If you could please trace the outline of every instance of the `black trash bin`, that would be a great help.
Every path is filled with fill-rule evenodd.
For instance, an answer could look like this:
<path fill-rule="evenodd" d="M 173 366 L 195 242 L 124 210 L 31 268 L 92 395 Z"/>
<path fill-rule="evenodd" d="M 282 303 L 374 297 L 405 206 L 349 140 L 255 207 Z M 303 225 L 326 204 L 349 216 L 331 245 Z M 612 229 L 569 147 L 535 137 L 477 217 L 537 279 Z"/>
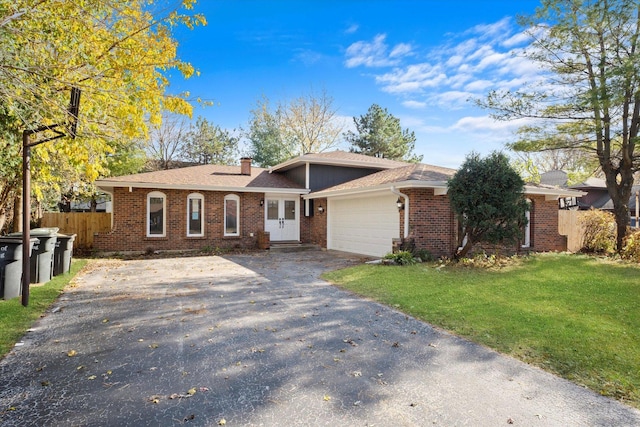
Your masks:
<path fill-rule="evenodd" d="M 53 274 L 54 276 L 66 273 L 70 271 L 73 249 L 73 243 L 77 234 L 67 235 L 58 233 L 56 237 L 57 237 L 54 254 L 54 269 Z"/>
<path fill-rule="evenodd" d="M 22 262 L 23 242 L 21 237 L 0 237 L 0 297 L 6 300 L 20 296 L 22 291 Z M 30 241 L 30 252 L 35 244 L 39 240 L 33 237 Z"/>
<path fill-rule="evenodd" d="M 36 228 L 30 231 L 30 236 L 39 240 L 34 244 L 30 259 L 30 283 L 44 283 L 50 281 L 53 275 L 53 258 L 57 237 L 58 228 Z M 22 232 L 18 233 L 12 233 L 8 236 L 15 237 L 22 237 Z"/>

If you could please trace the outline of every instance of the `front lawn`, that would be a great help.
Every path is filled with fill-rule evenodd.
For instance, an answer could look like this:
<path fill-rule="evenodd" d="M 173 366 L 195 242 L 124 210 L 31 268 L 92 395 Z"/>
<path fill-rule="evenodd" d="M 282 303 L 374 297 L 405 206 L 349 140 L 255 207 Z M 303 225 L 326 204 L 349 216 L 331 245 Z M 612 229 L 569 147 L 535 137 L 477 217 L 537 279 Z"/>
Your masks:
<path fill-rule="evenodd" d="M 14 346 L 31 326 L 35 320 L 42 316 L 49 307 L 58 297 L 64 288 L 70 281 L 86 264 L 88 260 L 73 260 L 71 267 L 71 272 L 57 276 L 45 284 L 36 286 L 30 286 L 29 305 L 23 308 L 20 297 L 5 301 L 0 298 L 0 360 Z"/>
<path fill-rule="evenodd" d="M 557 254 L 541 254 L 530 257 L 499 270 L 454 266 L 439 267 L 434 263 L 405 266 L 362 265 L 325 274 L 323 278 L 353 292 L 372 298 L 439 327 L 555 373 L 604 395 L 618 398 L 640 409 L 640 266 L 579 255 Z"/>

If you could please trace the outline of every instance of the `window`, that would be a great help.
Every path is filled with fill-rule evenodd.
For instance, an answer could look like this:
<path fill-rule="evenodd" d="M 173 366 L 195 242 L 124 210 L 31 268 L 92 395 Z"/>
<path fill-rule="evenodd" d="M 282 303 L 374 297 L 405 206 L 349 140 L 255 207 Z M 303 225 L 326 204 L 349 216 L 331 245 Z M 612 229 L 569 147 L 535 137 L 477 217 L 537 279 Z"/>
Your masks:
<path fill-rule="evenodd" d="M 239 236 L 240 234 L 239 230 L 240 224 L 239 225 L 240 200 L 237 195 L 227 195 L 224 199 L 224 236 Z"/>
<path fill-rule="evenodd" d="M 524 227 L 523 231 L 522 246 L 524 248 L 529 248 L 531 245 L 531 219 L 532 201 L 529 199 L 527 199 L 528 208 L 525 214 L 526 220 L 527 218 L 527 223 Z"/>
<path fill-rule="evenodd" d="M 166 237 L 166 231 L 165 226 L 166 222 L 166 197 L 164 193 L 158 192 L 150 192 L 147 197 L 147 237 Z"/>
<path fill-rule="evenodd" d="M 187 199 L 187 236 L 192 237 L 199 237 L 204 236 L 204 196 L 197 193 L 191 193 Z"/>

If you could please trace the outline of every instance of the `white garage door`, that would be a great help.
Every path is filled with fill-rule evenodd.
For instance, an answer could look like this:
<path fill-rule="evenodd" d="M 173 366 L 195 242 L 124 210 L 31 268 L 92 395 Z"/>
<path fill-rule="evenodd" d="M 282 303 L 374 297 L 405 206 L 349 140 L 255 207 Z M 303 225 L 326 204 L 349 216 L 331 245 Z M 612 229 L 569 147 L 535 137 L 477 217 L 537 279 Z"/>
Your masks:
<path fill-rule="evenodd" d="M 383 256 L 392 251 L 392 239 L 399 237 L 399 212 L 396 204 L 397 196 L 389 193 L 372 196 L 343 199 L 329 199 L 327 210 L 328 218 L 327 241 L 328 249 L 332 249 L 373 256 Z"/>

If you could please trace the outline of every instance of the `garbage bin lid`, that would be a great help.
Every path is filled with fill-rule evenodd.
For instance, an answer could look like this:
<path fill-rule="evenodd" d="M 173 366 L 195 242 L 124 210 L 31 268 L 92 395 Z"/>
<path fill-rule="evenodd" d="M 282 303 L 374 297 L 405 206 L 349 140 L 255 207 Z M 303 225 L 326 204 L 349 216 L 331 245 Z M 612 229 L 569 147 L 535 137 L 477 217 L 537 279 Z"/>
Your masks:
<path fill-rule="evenodd" d="M 43 228 L 45 227 L 41 228 L 36 228 L 31 230 L 31 234 L 35 235 L 46 236 L 56 236 L 60 228 L 54 227 Z"/>

